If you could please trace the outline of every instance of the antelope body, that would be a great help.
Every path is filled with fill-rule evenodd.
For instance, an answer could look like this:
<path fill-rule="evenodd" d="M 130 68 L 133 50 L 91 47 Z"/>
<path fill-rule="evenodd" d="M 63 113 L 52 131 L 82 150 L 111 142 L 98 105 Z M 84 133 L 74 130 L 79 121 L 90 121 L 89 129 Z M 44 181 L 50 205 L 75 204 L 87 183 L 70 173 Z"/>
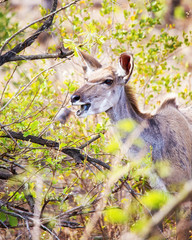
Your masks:
<path fill-rule="evenodd" d="M 85 117 L 92 114 L 97 114 L 102 112 L 106 112 L 114 124 L 121 120 L 126 119 L 133 119 L 138 126 L 143 126 L 140 136 L 145 143 L 145 147 L 147 151 L 150 151 L 150 147 L 152 147 L 152 159 L 154 162 L 167 160 L 172 169 L 169 176 L 163 180 L 159 178 L 154 187 L 164 190 L 169 189 L 172 185 L 176 186 L 178 191 L 180 185 L 191 178 L 192 150 L 192 119 L 190 113 L 188 116 L 188 110 L 182 109 L 178 107 L 174 98 L 169 99 L 163 102 L 163 103 L 154 115 L 143 113 L 138 109 L 137 101 L 132 89 L 128 83 L 132 73 L 134 65 L 133 57 L 132 54 L 124 53 L 120 55 L 117 68 L 111 67 L 113 66 L 104 67 L 94 58 L 82 52 L 81 51 L 81 56 L 86 65 L 84 67 L 86 83 L 71 96 L 71 101 L 73 105 L 79 105 L 81 109 L 76 112 L 79 117 Z M 178 239 L 189 239 L 185 233 L 180 237 L 178 233 Z"/>

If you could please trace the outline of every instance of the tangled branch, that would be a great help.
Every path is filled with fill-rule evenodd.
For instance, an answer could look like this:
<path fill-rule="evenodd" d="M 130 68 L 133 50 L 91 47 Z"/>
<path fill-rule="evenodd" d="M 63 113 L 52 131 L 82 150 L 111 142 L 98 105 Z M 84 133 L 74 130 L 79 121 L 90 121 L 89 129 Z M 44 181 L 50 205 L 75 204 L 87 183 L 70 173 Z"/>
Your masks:
<path fill-rule="evenodd" d="M 39 144 L 39 145 L 48 147 L 53 148 L 64 153 L 65 154 L 73 158 L 77 163 L 81 163 L 86 160 L 90 163 L 94 165 L 95 164 L 99 165 L 109 170 L 110 168 L 111 167 L 107 164 L 95 158 L 90 157 L 88 154 L 83 153 L 81 149 L 79 148 L 65 148 L 59 149 L 59 143 L 55 141 L 44 139 L 44 138 L 31 135 L 26 136 L 21 132 L 18 133 L 13 131 L 9 131 L 7 130 L 9 134 L 7 135 L 1 135 L 0 137 L 6 138 L 10 138 L 17 139 L 25 141 L 29 141 L 33 143 Z M 93 138 L 95 139 L 99 138 L 97 137 L 98 138 Z"/>

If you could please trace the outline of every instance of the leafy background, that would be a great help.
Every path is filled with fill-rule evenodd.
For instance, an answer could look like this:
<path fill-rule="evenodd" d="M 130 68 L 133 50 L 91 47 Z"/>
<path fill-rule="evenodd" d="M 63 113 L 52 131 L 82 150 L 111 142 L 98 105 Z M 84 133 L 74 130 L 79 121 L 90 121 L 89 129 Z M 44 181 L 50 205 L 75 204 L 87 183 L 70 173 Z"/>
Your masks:
<path fill-rule="evenodd" d="M 102 64 L 116 64 L 120 53 L 127 51 L 134 53 L 135 67 L 130 83 L 135 90 L 138 101 L 143 110 L 152 111 L 158 107 L 167 93 L 173 93 L 178 97 L 181 106 L 189 106 L 192 98 L 191 74 L 192 64 L 191 56 L 192 50 L 192 9 L 192 4 L 190 0 L 184 0 L 171 12 L 171 2 L 161 0 L 145 1 L 106 0 L 98 1 L 87 0 L 78 2 L 65 10 L 56 14 L 52 25 L 48 32 L 42 34 L 34 44 L 24 50 L 22 54 L 40 54 L 45 52 L 52 53 L 58 51 L 61 45 L 74 51 L 73 56 L 63 59 L 49 59 L 30 61 L 16 61 L 4 64 L 0 70 L 0 112 L 1 136 L 5 135 L 7 130 L 23 133 L 25 137 L 32 135 L 59 142 L 59 149 L 55 149 L 29 142 L 0 137 L 0 172 L 7 173 L 7 179 L 1 179 L 0 196 L 1 209 L 0 214 L 1 238 L 18 239 L 48 239 L 55 237 L 62 239 L 89 239 L 85 234 L 85 229 L 92 239 L 121 239 L 126 234 L 126 238 L 137 239 L 137 234 L 141 232 L 147 225 L 148 214 L 146 208 L 152 210 L 161 208 L 171 197 L 156 191 L 150 191 L 146 176 L 151 167 L 150 156 L 140 159 L 147 164 L 144 168 L 140 162 L 132 163 L 120 150 L 119 144 L 111 127 L 110 121 L 104 113 L 97 116 L 91 116 L 86 119 L 78 119 L 74 114 L 76 110 L 70 104 L 70 96 L 77 88 L 83 84 L 83 73 L 80 59 L 75 49 L 79 48 L 98 58 Z M 6 39 L 23 27 L 48 13 L 43 1 L 39 4 L 18 4 L 16 0 L 1 4 L 0 13 L 0 48 Z M 111 165 L 113 171 L 99 170 L 85 160 L 79 163 L 59 150 L 69 147 L 77 148 L 82 147 L 84 153 Z M 18 35 L 7 45 L 4 51 L 10 50 L 19 42 L 35 31 L 43 23 L 36 23 L 22 33 Z M 35 235 L 33 231 L 33 221 L 20 218 L 21 211 L 29 219 L 34 213 L 41 218 L 45 228 Z M 164 220 L 164 232 L 170 239 L 174 239 L 175 229 L 175 217 Z M 65 108 L 70 109 L 72 113 L 66 123 L 62 124 L 58 118 L 58 113 Z M 137 202 L 123 185 L 127 180 L 134 191 L 140 194 Z M 82 145 L 97 135 L 96 140 L 84 147 Z M 128 131 L 132 130 L 132 124 L 127 122 Z M 66 1 L 59 1 L 59 6 L 64 6 Z M 105 201 L 101 202 L 101 196 Z"/>

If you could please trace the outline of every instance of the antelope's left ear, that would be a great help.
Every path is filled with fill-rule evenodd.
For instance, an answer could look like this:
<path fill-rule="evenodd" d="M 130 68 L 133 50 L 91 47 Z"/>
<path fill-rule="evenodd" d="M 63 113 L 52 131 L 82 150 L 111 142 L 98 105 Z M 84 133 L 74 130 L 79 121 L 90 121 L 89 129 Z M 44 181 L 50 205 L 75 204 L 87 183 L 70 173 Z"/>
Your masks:
<path fill-rule="evenodd" d="M 82 60 L 82 61 L 85 65 L 83 67 L 84 73 L 87 74 L 91 73 L 93 71 L 97 70 L 97 69 L 102 67 L 102 65 L 93 57 L 86 53 L 79 50 L 78 49 L 78 53 Z"/>
<path fill-rule="evenodd" d="M 117 75 L 121 77 L 123 77 L 123 83 L 126 84 L 130 78 L 132 74 L 134 66 L 134 64 L 133 55 L 130 53 L 122 53 L 119 58 L 119 62 L 117 71 Z"/>

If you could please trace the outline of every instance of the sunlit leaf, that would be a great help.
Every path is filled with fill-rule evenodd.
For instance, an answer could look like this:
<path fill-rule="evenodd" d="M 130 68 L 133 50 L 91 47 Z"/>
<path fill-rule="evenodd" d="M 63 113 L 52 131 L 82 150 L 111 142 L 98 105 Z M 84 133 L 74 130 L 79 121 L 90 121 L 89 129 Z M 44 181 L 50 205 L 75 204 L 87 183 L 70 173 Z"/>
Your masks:
<path fill-rule="evenodd" d="M 117 208 L 109 208 L 105 210 L 104 210 L 103 214 L 104 214 L 106 221 L 107 221 L 114 224 L 114 223 L 121 224 L 126 223 L 128 219 L 128 215 L 127 214 L 123 209 Z"/>
<path fill-rule="evenodd" d="M 161 191 L 155 190 L 153 190 L 151 191 L 144 196 L 142 198 L 142 203 L 146 206 L 151 209 L 158 209 L 164 205 L 168 200 L 170 196 L 169 194 Z"/>

